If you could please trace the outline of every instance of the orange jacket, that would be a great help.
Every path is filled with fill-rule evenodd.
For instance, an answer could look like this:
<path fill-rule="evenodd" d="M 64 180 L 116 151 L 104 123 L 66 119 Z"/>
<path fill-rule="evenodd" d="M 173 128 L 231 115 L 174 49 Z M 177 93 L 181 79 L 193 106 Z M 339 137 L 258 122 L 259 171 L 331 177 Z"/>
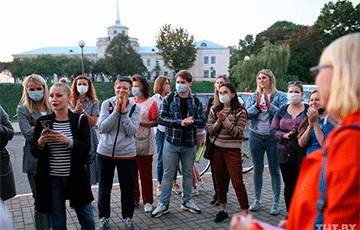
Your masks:
<path fill-rule="evenodd" d="M 346 129 L 334 135 L 334 131 L 328 136 L 324 144 L 329 147 L 327 149 L 326 180 L 326 203 L 324 211 L 324 229 L 360 229 L 360 130 Z M 316 205 L 320 195 L 319 188 L 319 179 L 321 168 L 322 155 L 321 150 L 317 150 L 312 154 L 308 155 L 303 161 L 295 190 L 289 211 L 287 229 L 314 229 L 314 223 L 317 213 Z M 356 113 L 348 116 L 343 119 L 341 125 L 347 125 L 351 123 L 360 121 L 360 110 Z"/>

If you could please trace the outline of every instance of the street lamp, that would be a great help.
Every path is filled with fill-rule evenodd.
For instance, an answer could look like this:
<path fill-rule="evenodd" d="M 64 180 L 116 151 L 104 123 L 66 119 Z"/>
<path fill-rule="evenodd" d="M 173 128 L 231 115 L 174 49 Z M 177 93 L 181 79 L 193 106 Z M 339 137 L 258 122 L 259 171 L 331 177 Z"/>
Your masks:
<path fill-rule="evenodd" d="M 249 56 L 245 56 L 244 59 L 244 61 L 247 61 L 251 58 Z"/>
<path fill-rule="evenodd" d="M 83 49 L 85 45 L 85 42 L 82 40 L 81 39 L 78 43 L 78 44 L 81 49 L 81 65 L 82 75 L 84 75 L 84 62 Z"/>

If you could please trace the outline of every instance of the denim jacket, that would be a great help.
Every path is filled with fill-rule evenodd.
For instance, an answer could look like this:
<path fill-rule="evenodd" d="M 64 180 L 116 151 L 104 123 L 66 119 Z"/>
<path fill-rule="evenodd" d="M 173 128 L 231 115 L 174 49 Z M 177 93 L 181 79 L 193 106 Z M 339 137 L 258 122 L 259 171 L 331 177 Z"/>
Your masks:
<path fill-rule="evenodd" d="M 181 145 L 181 139 L 183 130 L 184 132 L 184 127 L 181 126 L 181 121 L 186 118 L 181 116 L 180 103 L 180 98 L 179 93 L 175 92 L 165 97 L 162 106 L 160 110 L 160 115 L 158 119 L 158 123 L 166 127 L 166 140 L 175 145 Z M 203 110 L 203 106 L 199 99 L 190 93 L 188 103 L 188 116 L 193 116 L 194 121 L 193 125 L 186 128 L 186 130 L 190 134 L 186 136 L 185 143 L 186 146 L 194 146 L 196 143 L 196 128 L 204 128 L 206 123 L 206 118 Z"/>
<path fill-rule="evenodd" d="M 250 121 L 250 130 L 255 130 L 255 125 L 259 115 L 261 111 L 256 105 L 256 92 L 254 92 L 247 100 L 246 105 L 246 109 L 248 114 L 248 118 Z M 269 110 L 270 114 L 269 121 L 270 125 L 273 117 L 280 107 L 287 104 L 287 98 L 285 93 L 278 91 L 270 97 L 270 106 Z"/>

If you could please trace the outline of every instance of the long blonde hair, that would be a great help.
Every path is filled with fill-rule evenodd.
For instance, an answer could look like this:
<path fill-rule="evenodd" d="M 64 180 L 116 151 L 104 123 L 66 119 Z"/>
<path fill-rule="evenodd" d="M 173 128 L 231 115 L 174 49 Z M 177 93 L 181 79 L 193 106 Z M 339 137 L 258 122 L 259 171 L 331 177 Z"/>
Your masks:
<path fill-rule="evenodd" d="M 333 74 L 331 83 L 329 99 L 326 110 L 338 118 L 342 118 L 348 115 L 360 111 L 360 67 L 359 63 L 360 57 L 360 33 L 352 33 L 339 38 L 326 47 L 320 59 L 320 65 L 331 65 Z"/>
<path fill-rule="evenodd" d="M 257 73 L 256 78 L 257 85 L 256 92 L 262 93 L 261 89 L 257 80 L 257 78 L 261 73 L 269 77 L 270 81 L 271 93 L 271 95 L 275 94 L 277 92 L 276 85 L 276 79 L 273 73 L 270 69 L 263 69 L 261 70 Z"/>
<path fill-rule="evenodd" d="M 35 106 L 35 102 L 32 100 L 30 98 L 28 94 L 28 83 L 31 81 L 37 82 L 41 84 L 43 86 L 44 90 L 44 95 L 42 101 L 43 105 L 44 104 L 47 111 L 50 111 L 50 105 L 48 100 L 49 96 L 49 91 L 46 82 L 43 77 L 37 74 L 31 74 L 25 78 L 22 84 L 23 86 L 23 91 L 20 103 L 24 105 L 29 112 L 30 113 L 32 113 L 34 110 Z"/>

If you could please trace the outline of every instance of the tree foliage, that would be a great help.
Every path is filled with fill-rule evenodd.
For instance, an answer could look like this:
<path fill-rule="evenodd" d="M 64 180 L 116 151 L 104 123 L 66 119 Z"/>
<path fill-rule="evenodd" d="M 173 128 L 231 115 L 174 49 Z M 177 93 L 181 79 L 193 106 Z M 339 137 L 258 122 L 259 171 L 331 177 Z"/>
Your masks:
<path fill-rule="evenodd" d="M 289 75 L 297 76 L 302 82 L 313 83 L 314 79 L 309 72 L 309 68 L 318 64 L 319 59 L 324 46 L 324 43 L 321 36 L 320 32 L 314 27 L 310 27 L 306 30 L 298 33 L 290 39 L 286 41 L 290 48 L 291 56 L 289 61 L 288 72 Z"/>
<path fill-rule="evenodd" d="M 7 65 L 7 69 L 8 68 L 15 78 L 19 78 L 21 79 L 25 76 L 35 73 L 42 75 L 45 77 L 50 77 L 56 74 L 59 76 L 71 76 L 76 75 L 81 73 L 81 61 L 80 57 L 72 56 L 73 57 L 64 56 L 60 56 L 42 55 L 37 57 L 29 58 L 15 58 L 12 62 Z M 92 72 L 93 66 L 93 62 L 92 62 L 85 58 L 84 61 L 84 67 L 86 73 Z"/>
<path fill-rule="evenodd" d="M 246 56 L 249 56 L 254 53 L 255 49 L 255 41 L 253 35 L 249 34 L 247 35 L 246 35 L 244 39 L 240 39 L 238 44 L 238 48 L 231 51 L 230 64 L 230 68 L 236 64 L 239 60 L 243 60 Z"/>
<path fill-rule="evenodd" d="M 277 21 L 272 25 L 264 31 L 256 35 L 255 44 L 254 43 L 255 48 L 255 52 L 259 52 L 264 46 L 265 42 L 269 42 L 273 44 L 280 44 L 297 34 L 297 33 L 301 31 L 306 30 L 307 27 L 302 25 L 298 25 L 288 21 Z"/>
<path fill-rule="evenodd" d="M 346 34 L 356 32 L 360 32 L 360 4 L 354 7 L 351 1 L 347 0 L 341 0 L 336 2 L 331 2 L 326 3 L 322 9 L 320 14 L 315 23 L 315 27 L 320 31 L 324 39 L 325 45 L 327 45 L 336 39 Z"/>
<path fill-rule="evenodd" d="M 255 90 L 256 86 L 256 75 L 258 71 L 265 68 L 267 69 L 271 69 L 276 77 L 277 81 L 277 86 L 281 89 L 285 89 L 289 78 L 287 75 L 287 69 L 290 57 L 290 49 L 288 45 L 274 45 L 269 42 L 268 41 L 258 54 L 252 54 L 248 60 L 240 60 L 236 65 L 231 68 L 231 75 L 237 86 L 237 89 L 242 91 Z"/>
<path fill-rule="evenodd" d="M 193 66 L 193 64 L 196 58 L 196 50 L 194 42 L 194 37 L 187 32 L 184 28 L 177 28 L 173 29 L 170 24 L 165 24 L 160 30 L 159 34 L 156 40 L 156 46 L 159 50 L 159 53 L 162 57 L 166 66 L 171 69 L 177 72 L 182 69 L 187 69 Z"/>
<path fill-rule="evenodd" d="M 117 75 L 131 75 L 135 73 L 143 74 L 146 70 L 140 55 L 135 51 L 130 42 L 128 36 L 121 33 L 114 37 L 106 49 L 105 56 L 104 60 L 106 69 L 113 77 L 114 80 Z"/>

